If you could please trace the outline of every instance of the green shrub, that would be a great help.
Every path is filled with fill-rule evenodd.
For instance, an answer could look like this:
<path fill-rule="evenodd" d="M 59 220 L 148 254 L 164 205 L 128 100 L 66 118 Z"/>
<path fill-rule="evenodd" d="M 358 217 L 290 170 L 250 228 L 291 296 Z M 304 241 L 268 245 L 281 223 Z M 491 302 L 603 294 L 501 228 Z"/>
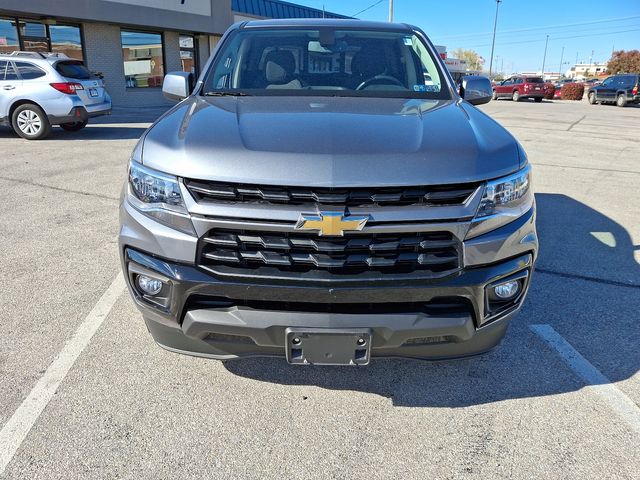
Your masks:
<path fill-rule="evenodd" d="M 582 100 L 584 93 L 584 85 L 580 83 L 568 83 L 563 85 L 561 91 L 561 95 L 563 100 Z"/>

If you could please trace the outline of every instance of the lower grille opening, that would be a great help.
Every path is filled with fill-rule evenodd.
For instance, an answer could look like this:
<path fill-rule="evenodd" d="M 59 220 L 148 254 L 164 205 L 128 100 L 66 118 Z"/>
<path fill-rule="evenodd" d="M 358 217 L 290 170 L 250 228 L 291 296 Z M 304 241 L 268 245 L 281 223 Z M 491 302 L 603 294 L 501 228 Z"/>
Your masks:
<path fill-rule="evenodd" d="M 249 308 L 259 310 L 307 312 L 312 313 L 372 314 L 415 313 L 423 313 L 427 315 L 440 316 L 451 314 L 467 314 L 473 317 L 473 308 L 470 301 L 461 297 L 442 297 L 426 302 L 360 303 L 325 303 L 303 302 L 286 302 L 259 300 L 244 300 L 221 297 L 195 295 L 190 297 L 185 305 L 185 311 L 201 309 L 221 309 L 226 310 L 236 308 Z"/>

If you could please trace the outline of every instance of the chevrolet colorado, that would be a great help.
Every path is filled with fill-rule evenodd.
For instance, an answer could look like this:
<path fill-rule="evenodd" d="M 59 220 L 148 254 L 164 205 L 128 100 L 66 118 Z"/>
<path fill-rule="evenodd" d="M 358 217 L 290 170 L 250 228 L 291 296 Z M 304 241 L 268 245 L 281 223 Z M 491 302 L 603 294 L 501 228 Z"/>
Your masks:
<path fill-rule="evenodd" d="M 451 358 L 484 353 L 498 344 L 527 294 L 538 249 L 530 166 L 522 147 L 504 128 L 473 105 L 489 102 L 493 91 L 487 78 L 468 76 L 456 86 L 431 42 L 420 29 L 407 25 L 348 20 L 255 20 L 230 27 L 193 87 L 188 73 L 168 73 L 162 86 L 165 96 L 180 101 L 146 131 L 132 153 L 121 203 L 119 245 L 122 266 L 132 296 L 156 342 L 172 351 L 219 359 L 253 356 L 281 356 L 292 364 L 365 365 L 374 357 Z"/>

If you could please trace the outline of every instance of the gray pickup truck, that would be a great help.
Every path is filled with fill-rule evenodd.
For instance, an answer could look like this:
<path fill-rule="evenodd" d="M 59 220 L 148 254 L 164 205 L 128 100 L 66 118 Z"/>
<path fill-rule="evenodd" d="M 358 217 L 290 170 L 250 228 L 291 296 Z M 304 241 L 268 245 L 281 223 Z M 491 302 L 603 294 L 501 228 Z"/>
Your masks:
<path fill-rule="evenodd" d="M 472 105 L 489 102 L 493 90 L 484 77 L 466 77 L 456 86 L 426 34 L 413 26 L 350 20 L 266 20 L 235 24 L 224 36 L 193 88 L 188 73 L 167 74 L 163 88 L 166 96 L 180 101 L 146 131 L 132 153 L 121 205 L 120 256 L 130 292 L 154 339 L 167 350 L 218 359 L 252 356 L 280 356 L 292 364 L 363 365 L 378 357 L 449 358 L 484 353 L 498 344 L 528 291 L 538 247 L 530 166 L 523 148 L 504 128 Z"/>

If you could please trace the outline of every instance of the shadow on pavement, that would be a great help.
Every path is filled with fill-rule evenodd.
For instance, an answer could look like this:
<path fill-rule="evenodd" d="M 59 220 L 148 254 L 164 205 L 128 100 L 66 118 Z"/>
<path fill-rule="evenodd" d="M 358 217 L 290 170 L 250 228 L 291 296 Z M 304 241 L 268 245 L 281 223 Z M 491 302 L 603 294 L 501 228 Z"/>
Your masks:
<path fill-rule="evenodd" d="M 224 362 L 225 367 L 230 373 L 260 381 L 289 385 L 314 386 L 328 389 L 371 393 L 389 398 L 395 406 L 456 408 L 511 399 L 554 395 L 581 389 L 583 384 L 552 350 L 527 327 L 531 324 L 549 324 L 613 382 L 625 380 L 635 374 L 640 366 L 640 351 L 637 347 L 637 340 L 640 336 L 640 267 L 634 258 L 634 248 L 629 235 L 622 226 L 587 206 L 564 195 L 540 194 L 536 196 L 539 210 L 538 229 L 542 247 L 538 266 L 545 265 L 545 273 L 535 273 L 529 296 L 521 312 L 514 320 L 502 345 L 483 356 L 444 362 L 428 362 L 412 360 L 375 360 L 366 368 L 336 367 L 291 367 L 283 360 L 267 358 L 243 359 Z M 623 270 L 632 274 L 635 286 L 625 286 L 607 281 L 607 276 L 586 280 L 580 277 L 594 272 L 580 268 L 585 263 L 597 265 L 595 271 Z M 591 235 L 593 231 L 610 232 L 599 239 Z M 609 246 L 603 241 L 614 237 L 616 246 Z M 575 266 L 565 272 L 561 266 Z"/>
<path fill-rule="evenodd" d="M 129 140 L 138 139 L 146 131 L 146 124 L 139 126 L 135 124 L 129 125 L 96 125 L 90 124 L 82 130 L 77 132 L 68 132 L 57 127 L 53 127 L 51 135 L 43 140 L 33 141 L 38 144 L 45 143 L 49 141 L 72 140 L 102 140 L 106 141 L 113 140 Z M 0 139 L 12 139 L 20 140 L 22 139 L 8 127 L 0 127 Z"/>

